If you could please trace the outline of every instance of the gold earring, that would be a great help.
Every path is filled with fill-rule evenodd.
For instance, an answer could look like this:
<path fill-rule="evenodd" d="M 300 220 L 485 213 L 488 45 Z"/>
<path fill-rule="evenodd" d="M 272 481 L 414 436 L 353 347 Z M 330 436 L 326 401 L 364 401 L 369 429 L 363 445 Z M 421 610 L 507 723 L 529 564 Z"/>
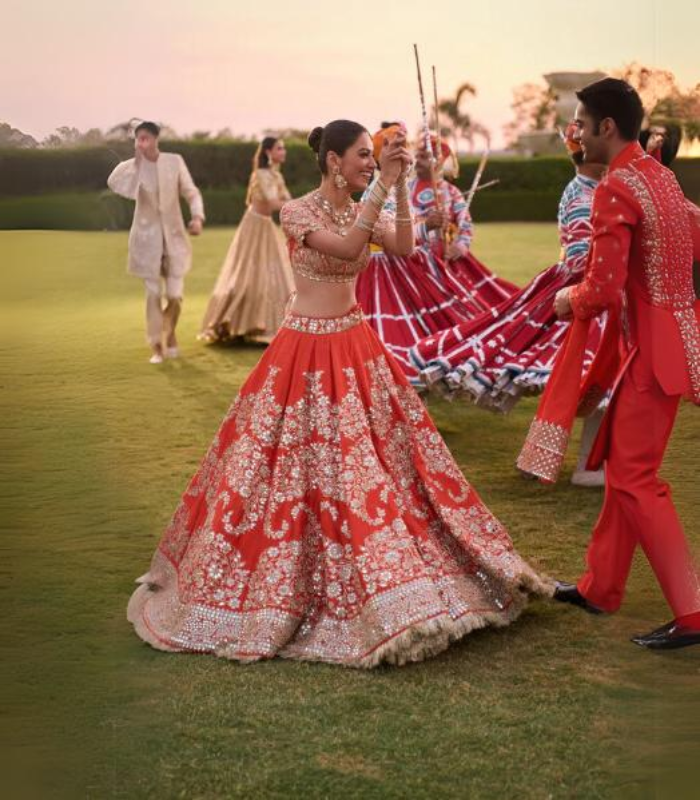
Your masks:
<path fill-rule="evenodd" d="M 348 184 L 347 180 L 344 178 L 340 172 L 340 169 L 337 165 L 334 169 L 334 184 L 337 189 L 341 190 L 346 188 Z"/>

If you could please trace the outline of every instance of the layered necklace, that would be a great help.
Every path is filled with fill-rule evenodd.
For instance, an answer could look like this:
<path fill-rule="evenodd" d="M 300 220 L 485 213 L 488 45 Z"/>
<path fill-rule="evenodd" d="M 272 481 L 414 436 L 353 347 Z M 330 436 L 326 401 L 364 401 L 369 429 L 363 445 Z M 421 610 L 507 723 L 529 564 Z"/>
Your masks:
<path fill-rule="evenodd" d="M 351 198 L 344 210 L 340 212 L 336 211 L 332 204 L 321 194 L 320 190 L 317 190 L 314 195 L 316 203 L 321 209 L 333 222 L 338 228 L 339 235 L 344 236 L 347 234 L 347 229 L 352 222 L 354 222 L 355 216 L 355 203 Z"/>

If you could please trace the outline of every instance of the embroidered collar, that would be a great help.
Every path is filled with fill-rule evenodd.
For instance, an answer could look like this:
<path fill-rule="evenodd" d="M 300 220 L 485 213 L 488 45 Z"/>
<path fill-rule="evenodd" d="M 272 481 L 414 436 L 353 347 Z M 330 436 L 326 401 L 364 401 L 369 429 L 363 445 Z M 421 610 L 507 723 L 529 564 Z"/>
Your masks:
<path fill-rule="evenodd" d="M 640 158 L 648 157 L 639 143 L 635 141 L 628 144 L 612 161 L 609 166 L 609 172 L 628 166 L 632 161 L 636 161 Z"/>

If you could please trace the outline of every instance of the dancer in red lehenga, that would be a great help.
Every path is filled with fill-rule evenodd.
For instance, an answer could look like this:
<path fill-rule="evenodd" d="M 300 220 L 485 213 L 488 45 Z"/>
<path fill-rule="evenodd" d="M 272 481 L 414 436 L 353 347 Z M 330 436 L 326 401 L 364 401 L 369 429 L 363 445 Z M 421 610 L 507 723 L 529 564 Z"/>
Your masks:
<path fill-rule="evenodd" d="M 404 374 L 364 320 L 354 300 L 354 278 L 367 264 L 370 240 L 398 255 L 410 253 L 414 242 L 404 175 L 410 159 L 400 135 L 381 154 L 382 179 L 374 182 L 366 204 L 356 207 L 349 193 L 366 189 L 375 166 L 370 136 L 359 124 L 341 120 L 314 130 L 309 138 L 324 176 L 319 189 L 283 207 L 281 221 L 289 241 L 298 294 L 281 329 L 242 388 L 160 542 L 150 568 L 129 603 L 128 616 L 140 636 L 154 647 L 168 651 L 205 652 L 245 662 L 277 656 L 362 667 L 419 660 L 444 650 L 451 641 L 485 625 L 506 625 L 517 617 L 531 593 L 549 594 L 551 588 L 515 552 L 510 538 L 464 478 Z M 390 187 L 397 182 L 397 227 L 381 211 Z"/>
<path fill-rule="evenodd" d="M 540 273 L 521 290 L 490 312 L 418 342 L 410 352 L 411 361 L 420 369 L 420 381 L 447 394 L 462 393 L 474 400 L 479 406 L 501 412 L 509 412 L 522 396 L 541 392 L 549 380 L 556 358 L 571 323 L 556 318 L 552 304 L 558 289 L 578 283 L 583 277 L 591 236 L 591 210 L 594 192 L 605 167 L 599 164 L 584 164 L 580 145 L 574 139 L 575 126 L 569 125 L 564 139 L 576 168 L 576 175 L 565 189 L 559 205 L 558 226 L 562 248 L 560 262 Z M 604 486 L 603 470 L 586 470 L 586 462 L 602 419 L 603 409 L 596 406 L 604 397 L 604 393 L 589 406 L 581 409 L 584 420 L 578 463 L 571 480 L 574 485 L 593 488 Z M 602 341 L 604 317 L 590 327 L 583 363 L 584 372 L 591 364 Z"/>
<path fill-rule="evenodd" d="M 596 164 L 583 165 L 579 146 L 573 142 L 572 156 L 578 171 L 563 193 L 559 208 L 558 223 L 562 249 L 560 261 L 536 276 L 532 281 L 493 311 L 419 342 L 411 352 L 412 361 L 420 368 L 423 382 L 449 393 L 464 393 L 483 407 L 506 412 L 514 406 L 522 395 L 541 391 L 548 379 L 557 353 L 569 324 L 557 320 L 552 307 L 553 299 L 559 289 L 576 283 L 582 279 L 589 247 L 591 228 L 590 217 L 594 191 L 604 167 Z M 591 363 L 601 337 L 602 323 L 594 327 L 586 354 L 586 367 Z"/>
<path fill-rule="evenodd" d="M 472 308 L 475 304 L 482 311 L 490 310 L 518 291 L 516 286 L 494 274 L 471 253 L 471 244 L 473 236 L 473 224 L 465 197 L 460 190 L 446 179 L 446 174 L 456 177 L 458 173 L 458 160 L 443 140 L 435 169 L 438 201 L 436 205 L 433 183 L 432 155 L 423 147 L 417 151 L 415 168 L 416 176 L 410 183 L 411 204 L 416 218 L 416 246 L 426 253 L 434 269 L 439 272 L 446 269 L 450 277 L 451 285 L 456 285 L 459 295 Z M 437 150 L 438 140 L 432 136 L 432 152 Z"/>
<path fill-rule="evenodd" d="M 431 257 L 428 248 L 416 248 L 410 255 L 403 257 L 390 254 L 377 245 L 373 245 L 367 267 L 358 276 L 356 288 L 357 300 L 371 326 L 412 382 L 418 383 L 417 370 L 408 357 L 410 348 L 425 337 L 473 318 L 484 310 L 485 306 L 477 297 L 469 294 L 443 261 Z M 375 161 L 379 159 L 384 143 L 399 131 L 405 132 L 405 127 L 399 123 L 385 124 L 373 137 Z M 392 192 L 384 210 L 396 216 L 395 200 Z"/>

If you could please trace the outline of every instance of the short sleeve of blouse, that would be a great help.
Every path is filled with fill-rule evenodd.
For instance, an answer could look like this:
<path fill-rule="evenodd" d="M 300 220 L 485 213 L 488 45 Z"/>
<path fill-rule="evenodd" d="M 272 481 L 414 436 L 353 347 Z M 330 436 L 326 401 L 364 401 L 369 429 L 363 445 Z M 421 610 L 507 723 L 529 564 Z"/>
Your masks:
<path fill-rule="evenodd" d="M 276 199 L 276 191 L 274 177 L 269 169 L 257 169 L 254 179 L 254 186 L 256 191 L 260 198 L 268 202 Z"/>
<path fill-rule="evenodd" d="M 288 239 L 293 240 L 299 245 L 303 245 L 305 237 L 310 233 L 324 229 L 323 225 L 311 208 L 305 198 L 290 201 L 284 204 L 280 212 L 280 222 L 283 230 Z"/>
<path fill-rule="evenodd" d="M 373 228 L 372 234 L 370 238 L 371 243 L 380 247 L 383 247 L 386 234 L 395 228 L 394 216 L 388 210 L 383 210 L 380 214 Z"/>

